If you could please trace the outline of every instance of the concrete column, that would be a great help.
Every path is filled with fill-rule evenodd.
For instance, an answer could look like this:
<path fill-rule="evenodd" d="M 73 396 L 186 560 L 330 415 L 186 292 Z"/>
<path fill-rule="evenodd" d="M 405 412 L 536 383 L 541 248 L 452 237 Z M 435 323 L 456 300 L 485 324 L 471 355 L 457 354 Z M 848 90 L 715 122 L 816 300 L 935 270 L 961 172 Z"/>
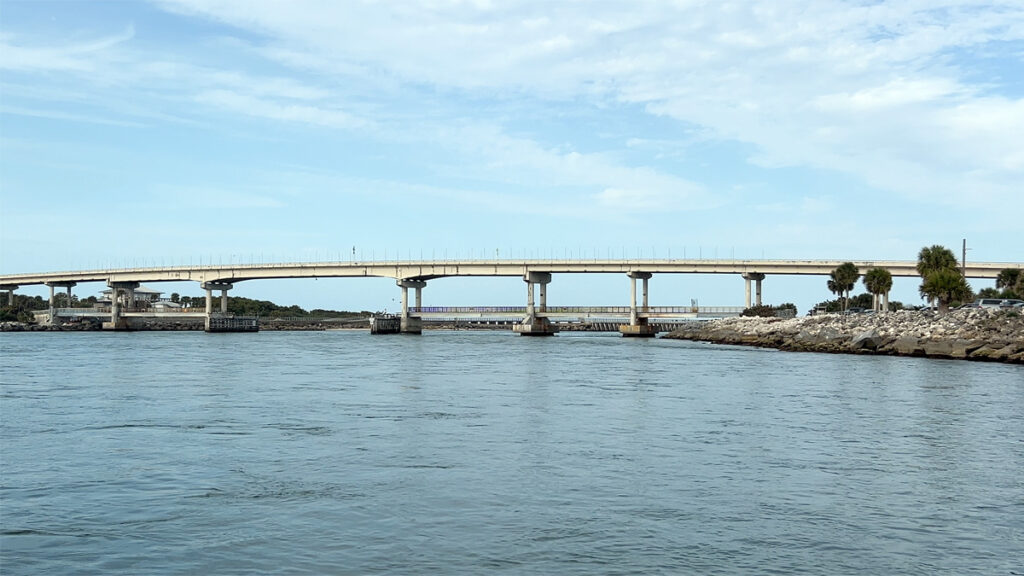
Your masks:
<path fill-rule="evenodd" d="M 648 298 L 648 287 L 649 277 L 642 278 L 642 308 L 644 312 L 648 312 L 649 305 Z"/>
<path fill-rule="evenodd" d="M 206 294 L 205 299 L 205 314 L 209 317 L 212 313 L 213 308 L 212 303 L 213 298 L 212 293 L 212 288 L 206 288 L 205 290 Z"/>
<path fill-rule="evenodd" d="M 228 289 L 221 289 L 220 307 L 222 313 L 227 314 L 228 308 L 228 301 L 227 297 Z"/>
<path fill-rule="evenodd" d="M 637 306 L 637 289 L 636 280 L 640 278 L 643 282 L 642 289 L 642 302 L 645 313 L 648 306 L 648 280 L 652 277 L 652 273 L 640 272 L 628 272 L 631 284 L 630 311 L 630 326 L 636 326 L 641 324 Z"/>
<path fill-rule="evenodd" d="M 527 319 L 530 323 L 534 322 L 536 318 L 534 300 L 534 283 L 527 280 Z"/>
<path fill-rule="evenodd" d="M 741 274 L 745 281 L 745 308 L 751 308 L 751 280 L 755 281 L 755 305 L 760 306 L 762 305 L 761 290 L 761 283 L 766 274 L 753 272 L 749 272 Z"/>
<path fill-rule="evenodd" d="M 546 315 L 546 285 L 551 282 L 551 274 L 546 272 L 527 272 L 523 278 L 527 285 L 527 309 L 526 318 L 520 323 L 513 326 L 513 330 L 520 335 L 553 335 L 558 331 L 557 326 L 550 323 Z M 534 299 L 534 284 L 540 284 L 540 309 L 538 312 Z"/>
<path fill-rule="evenodd" d="M 638 322 L 637 303 L 636 277 L 630 276 L 631 291 L 630 302 L 630 326 L 636 326 Z"/>
<path fill-rule="evenodd" d="M 0 285 L 0 290 L 7 291 L 7 305 L 13 308 L 14 302 L 14 292 L 18 287 L 17 285 L 9 284 Z"/>
<path fill-rule="evenodd" d="M 47 286 L 49 286 L 50 293 L 49 298 L 49 305 L 51 316 L 52 317 L 54 306 L 55 308 L 55 286 L 51 284 Z"/>
<path fill-rule="evenodd" d="M 426 281 L 415 279 L 399 279 L 395 282 L 401 289 L 401 300 L 400 333 L 411 334 L 422 334 L 422 320 L 420 316 L 415 316 L 410 313 L 408 288 L 412 288 L 415 290 L 414 297 L 414 302 L 417 309 L 421 307 L 422 303 L 422 290 L 426 285 Z"/>
<path fill-rule="evenodd" d="M 74 285 L 73 283 L 69 283 L 67 286 L 67 307 L 70 308 L 72 307 L 72 288 Z"/>
<path fill-rule="evenodd" d="M 121 294 L 132 293 L 139 286 L 139 282 L 129 281 L 108 281 L 108 285 L 111 289 L 111 320 L 108 324 L 104 325 L 105 329 L 121 330 L 127 328 L 121 317 L 122 310 L 120 300 Z"/>
<path fill-rule="evenodd" d="M 634 271 L 627 274 L 630 279 L 630 324 L 620 325 L 618 330 L 626 337 L 652 337 L 656 335 L 656 327 L 650 324 L 646 316 L 640 318 L 637 302 L 637 279 L 642 280 L 642 309 L 643 313 L 648 313 L 648 281 L 652 277 L 651 273 Z"/>

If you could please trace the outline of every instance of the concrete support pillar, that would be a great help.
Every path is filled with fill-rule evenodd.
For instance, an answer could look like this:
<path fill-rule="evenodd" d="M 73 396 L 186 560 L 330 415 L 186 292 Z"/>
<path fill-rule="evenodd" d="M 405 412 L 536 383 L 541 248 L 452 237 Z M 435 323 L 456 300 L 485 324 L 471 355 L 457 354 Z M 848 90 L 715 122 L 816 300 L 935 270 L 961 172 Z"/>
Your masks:
<path fill-rule="evenodd" d="M 401 302 L 400 333 L 411 334 L 422 334 L 422 317 L 410 314 L 408 289 L 411 288 L 415 289 L 414 298 L 415 306 L 417 310 L 422 307 L 422 290 L 426 285 L 426 281 L 415 279 L 399 279 L 396 283 L 401 289 Z"/>
<path fill-rule="evenodd" d="M 642 311 L 646 313 L 649 307 L 648 294 L 648 287 L 649 277 L 643 277 L 642 280 Z"/>
<path fill-rule="evenodd" d="M 646 316 L 640 317 L 641 310 L 645 315 L 649 311 L 648 292 L 648 282 L 652 275 L 652 273 L 634 271 L 627 274 L 630 279 L 630 321 L 628 325 L 620 325 L 620 331 L 624 336 L 639 337 L 652 337 L 656 335 L 656 328 L 650 324 Z M 642 307 L 638 311 L 637 300 L 637 279 L 642 280 Z"/>
<path fill-rule="evenodd" d="M 755 300 L 754 305 L 758 306 L 762 305 L 762 282 L 766 275 L 762 273 L 751 272 L 747 273 L 743 273 L 742 276 L 745 281 L 745 308 L 751 308 L 751 280 L 755 281 Z"/>
<path fill-rule="evenodd" d="M 72 307 L 72 287 L 76 284 L 74 283 L 68 283 L 67 288 L 67 307 L 70 308 Z"/>
<path fill-rule="evenodd" d="M 0 290 L 7 291 L 7 306 L 13 307 L 14 303 L 14 292 L 18 287 L 18 285 L 8 284 L 0 285 Z"/>
<path fill-rule="evenodd" d="M 527 322 L 533 323 L 536 317 L 535 309 L 534 290 L 534 283 L 527 281 Z"/>
<path fill-rule="evenodd" d="M 638 320 L 637 307 L 637 301 L 636 278 L 631 275 L 630 278 L 631 291 L 630 300 L 630 325 L 633 326 L 637 325 Z"/>
<path fill-rule="evenodd" d="M 129 281 L 108 281 L 108 285 L 111 289 L 111 319 L 109 323 L 104 323 L 104 329 L 121 330 L 126 329 L 127 325 L 125 321 L 121 316 L 122 310 L 122 304 L 120 300 L 122 295 L 134 294 L 134 289 L 139 286 L 139 282 Z M 130 306 L 126 304 L 125 307 Z"/>
<path fill-rule="evenodd" d="M 520 335 L 553 335 L 558 331 L 557 327 L 551 324 L 546 315 L 547 309 L 547 298 L 546 285 L 551 282 L 551 274 L 544 272 L 527 272 L 523 279 L 527 286 L 527 305 L 526 316 L 522 322 L 513 326 L 513 330 Z M 534 284 L 540 285 L 540 306 L 538 310 L 535 304 L 534 295 Z"/>
<path fill-rule="evenodd" d="M 213 306 L 213 290 L 221 290 L 219 315 L 227 316 L 227 292 L 234 287 L 232 283 L 221 281 L 209 281 L 201 283 L 201 288 L 206 291 L 205 300 L 205 329 L 208 333 L 211 329 L 211 319 L 214 315 Z"/>
<path fill-rule="evenodd" d="M 49 297 L 49 305 L 51 316 L 52 316 L 55 305 L 55 286 L 52 284 L 48 284 L 50 292 Z"/>

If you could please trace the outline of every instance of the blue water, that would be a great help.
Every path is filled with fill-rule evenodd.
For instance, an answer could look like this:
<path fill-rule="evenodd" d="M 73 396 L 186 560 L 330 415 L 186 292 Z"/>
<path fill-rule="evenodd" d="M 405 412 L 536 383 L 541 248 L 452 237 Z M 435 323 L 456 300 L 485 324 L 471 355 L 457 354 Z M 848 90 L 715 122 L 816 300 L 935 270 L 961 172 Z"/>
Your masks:
<path fill-rule="evenodd" d="M 673 341 L 565 334 L 545 339 L 520 338 L 505 332 L 429 332 L 421 336 L 382 336 L 342 331 L 245 334 L 153 333 L 0 333 L 0 574 L 21 574 L 994 574 L 1024 574 L 1024 367 L 909 358 L 801 354 Z"/>

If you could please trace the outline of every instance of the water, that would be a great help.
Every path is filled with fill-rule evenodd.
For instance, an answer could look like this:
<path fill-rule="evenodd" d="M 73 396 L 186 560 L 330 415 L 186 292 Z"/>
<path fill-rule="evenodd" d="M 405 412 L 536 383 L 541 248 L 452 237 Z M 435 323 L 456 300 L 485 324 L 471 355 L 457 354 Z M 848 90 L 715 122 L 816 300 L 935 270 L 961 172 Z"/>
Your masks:
<path fill-rule="evenodd" d="M 1024 574 L 1024 369 L 1019 366 L 903 358 L 799 354 L 683 342 L 565 334 L 545 340 L 504 333 L 430 332 L 421 336 L 371 336 L 360 331 L 252 334 L 150 333 L 0 333 L 0 529 L 0 574 L 482 574 Z"/>

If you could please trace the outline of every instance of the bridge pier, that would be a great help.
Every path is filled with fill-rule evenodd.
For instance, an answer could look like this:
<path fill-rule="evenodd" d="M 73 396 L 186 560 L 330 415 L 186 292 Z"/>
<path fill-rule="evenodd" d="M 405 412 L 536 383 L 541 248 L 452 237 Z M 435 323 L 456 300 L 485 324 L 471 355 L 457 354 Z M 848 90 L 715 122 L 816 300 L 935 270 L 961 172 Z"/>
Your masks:
<path fill-rule="evenodd" d="M 546 303 L 546 285 L 551 282 L 551 274 L 543 272 L 527 272 L 523 278 L 527 285 L 527 315 L 522 322 L 513 326 L 513 330 L 516 334 L 531 336 L 550 336 L 558 332 L 558 328 L 550 322 L 546 315 L 547 310 Z M 540 316 L 534 302 L 534 284 L 540 285 Z"/>
<path fill-rule="evenodd" d="M 125 298 L 124 307 L 131 308 L 134 304 L 134 289 L 139 287 L 139 282 L 131 281 L 108 281 L 107 283 L 111 290 L 111 318 L 109 322 L 103 323 L 102 328 L 106 330 L 127 330 L 128 326 L 126 321 L 121 315 L 121 300 L 122 294 Z"/>
<path fill-rule="evenodd" d="M 745 308 L 751 308 L 751 280 L 755 280 L 756 298 L 756 306 L 762 306 L 762 281 L 765 277 L 765 273 L 760 273 L 751 272 L 741 274 L 745 281 Z"/>
<path fill-rule="evenodd" d="M 14 292 L 19 286 L 15 284 L 0 284 L 0 290 L 7 291 L 7 306 L 12 307 L 14 306 Z"/>
<path fill-rule="evenodd" d="M 637 306 L 637 279 L 642 280 L 642 312 L 647 313 L 649 308 L 648 297 L 648 283 L 653 273 L 632 271 L 627 274 L 630 279 L 631 288 L 630 311 L 630 324 L 619 325 L 619 331 L 625 337 L 654 337 L 657 331 L 655 326 L 649 324 L 648 317 L 640 317 Z"/>
<path fill-rule="evenodd" d="M 227 294 L 229 290 L 233 288 L 233 284 L 225 282 L 203 282 L 200 287 L 205 290 L 205 310 L 204 329 L 207 333 L 211 331 L 211 320 L 214 316 L 213 307 L 213 290 L 221 290 L 220 301 L 220 310 L 219 314 L 222 316 L 227 316 L 228 303 Z"/>
<path fill-rule="evenodd" d="M 49 315 L 51 324 L 55 323 L 56 317 L 55 310 L 56 308 L 55 287 L 64 287 L 67 291 L 67 303 L 66 307 L 70 308 L 72 300 L 72 288 L 78 283 L 74 281 L 55 281 L 44 283 L 50 288 L 49 303 Z"/>
<path fill-rule="evenodd" d="M 396 284 L 401 288 L 401 304 L 402 308 L 400 318 L 400 333 L 409 334 L 422 334 L 422 318 L 418 316 L 414 316 L 410 315 L 408 296 L 408 289 L 412 287 L 415 291 L 414 295 L 415 307 L 418 311 L 422 306 L 422 290 L 426 285 L 426 281 L 415 279 L 399 279 Z"/>

